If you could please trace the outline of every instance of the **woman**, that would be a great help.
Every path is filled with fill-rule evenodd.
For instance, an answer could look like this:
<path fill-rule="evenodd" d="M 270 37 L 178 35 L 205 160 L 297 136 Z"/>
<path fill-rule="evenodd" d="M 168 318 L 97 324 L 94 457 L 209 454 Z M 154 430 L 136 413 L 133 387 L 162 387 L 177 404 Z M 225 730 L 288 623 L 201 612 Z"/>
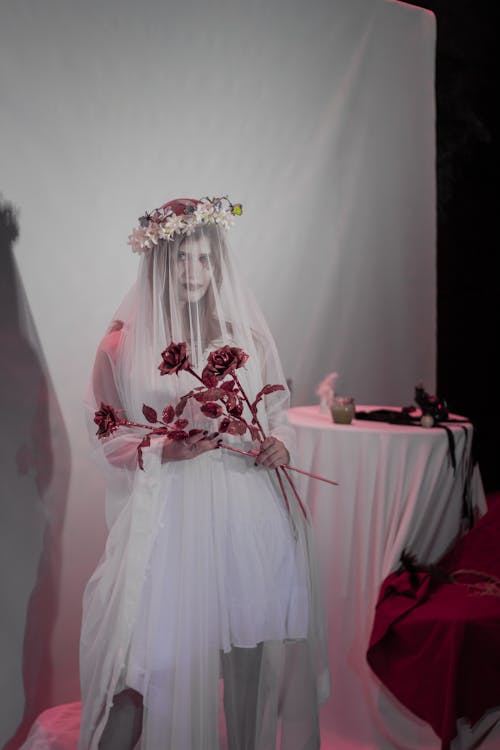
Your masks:
<path fill-rule="evenodd" d="M 294 504 L 287 511 L 273 468 L 289 462 L 290 429 L 285 418 L 289 394 L 282 390 L 263 399 L 258 416 L 267 437 L 262 443 L 239 435 L 219 434 L 219 421 L 203 414 L 197 401 L 190 399 L 182 416 L 199 432 L 180 442 L 157 437 L 143 453 L 144 471 L 138 467 L 137 447 L 144 433 L 137 428 L 121 428 L 100 442 L 108 482 L 106 512 L 109 534 L 104 557 L 85 589 L 81 647 L 83 710 L 79 750 L 132 749 L 140 736 L 142 750 L 275 749 L 278 732 L 283 750 L 304 750 L 319 747 L 317 702 L 328 694 L 325 642 L 311 543 L 310 524 Z M 193 369 L 200 373 L 209 353 L 225 345 L 241 348 L 249 357 L 237 374 L 246 393 L 253 398 L 264 384 L 285 382 L 275 345 L 260 311 L 238 279 L 225 239 L 225 230 L 242 207 L 217 199 L 175 199 L 144 217 L 129 241 L 142 256 L 137 280 L 97 352 L 89 401 L 91 417 L 102 401 L 122 411 L 130 421 L 144 422 L 143 403 L 161 411 L 198 385 L 187 371 L 163 377 L 158 367 L 163 349 L 171 342 L 186 342 Z M 255 461 L 219 447 L 223 437 L 224 444 L 255 453 Z"/>

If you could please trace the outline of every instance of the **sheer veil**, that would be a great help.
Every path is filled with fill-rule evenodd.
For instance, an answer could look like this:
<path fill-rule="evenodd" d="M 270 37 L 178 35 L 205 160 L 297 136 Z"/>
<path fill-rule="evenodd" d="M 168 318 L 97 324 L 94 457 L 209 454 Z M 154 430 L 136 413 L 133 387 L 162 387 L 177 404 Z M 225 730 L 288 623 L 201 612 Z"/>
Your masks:
<path fill-rule="evenodd" d="M 143 421 L 142 404 L 146 403 L 161 411 L 168 401 L 177 399 L 193 385 L 188 375 L 170 378 L 160 375 L 158 368 L 163 350 L 171 341 L 186 342 L 193 367 L 200 371 L 209 351 L 226 344 L 241 347 L 250 357 L 241 375 L 249 395 L 253 395 L 266 383 L 286 383 L 274 341 L 264 318 L 247 286 L 241 282 L 226 241 L 225 230 L 217 225 L 196 228 L 189 236 L 177 236 L 171 242 L 160 241 L 159 246 L 141 257 L 137 280 L 117 311 L 99 350 L 88 400 L 91 414 L 101 401 L 119 402 L 129 419 Z M 263 420 L 273 425 L 274 435 L 293 443 L 293 433 L 286 425 L 285 411 L 289 403 L 288 389 L 269 398 Z M 201 298 L 197 299 L 198 288 L 203 289 L 205 284 L 206 290 Z"/>
<path fill-rule="evenodd" d="M 276 348 L 266 323 L 250 292 L 240 280 L 226 242 L 225 231 L 215 224 L 197 228 L 190 236 L 180 236 L 145 255 L 141 259 L 137 282 L 116 317 L 123 325 L 117 354 L 120 363 L 119 390 L 125 395 L 125 408 L 132 411 L 141 408 L 145 395 L 161 399 L 166 387 L 166 378 L 159 374 L 160 353 L 168 343 L 186 341 L 194 369 L 201 370 L 208 351 L 226 344 L 238 345 L 250 355 L 245 374 L 251 392 L 264 379 L 271 378 L 283 384 L 284 378 Z M 179 396 L 186 384 L 178 377 L 176 391 Z M 281 397 L 280 410 L 285 406 L 286 394 Z M 196 298 L 205 289 L 202 298 Z"/>

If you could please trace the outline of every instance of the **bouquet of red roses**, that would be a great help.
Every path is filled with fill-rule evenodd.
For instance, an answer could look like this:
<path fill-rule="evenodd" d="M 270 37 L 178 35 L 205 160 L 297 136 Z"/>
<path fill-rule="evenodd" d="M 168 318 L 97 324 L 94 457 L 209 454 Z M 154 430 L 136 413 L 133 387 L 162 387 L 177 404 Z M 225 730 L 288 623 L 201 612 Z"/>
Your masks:
<path fill-rule="evenodd" d="M 207 417 L 218 421 L 217 429 L 220 434 L 243 435 L 248 432 L 253 440 L 262 442 L 266 436 L 258 417 L 258 405 L 264 396 L 285 389 L 283 385 L 265 385 L 251 402 L 242 386 L 236 371 L 244 366 L 249 357 L 243 350 L 237 347 L 224 346 L 210 353 L 201 375 L 195 372 L 189 358 L 186 342 L 172 343 L 162 352 L 159 368 L 161 375 L 172 375 L 184 371 L 188 372 L 201 384 L 182 396 L 175 405 L 169 404 L 164 408 L 160 418 L 156 410 L 144 403 L 142 410 L 149 425 L 132 422 L 120 416 L 113 407 L 103 403 L 95 413 L 94 422 L 98 425 L 97 437 L 106 438 L 121 426 L 140 427 L 148 431 L 137 447 L 139 468 L 144 469 L 142 451 L 149 446 L 152 437 L 162 436 L 171 440 L 182 441 L 202 431 L 195 428 L 189 429 L 189 421 L 183 417 L 187 403 L 192 399 L 199 403 L 201 412 Z M 288 471 L 296 471 L 332 484 L 336 483 L 292 466 L 283 464 L 275 470 L 286 507 L 290 509 L 283 478 L 286 479 L 305 517 L 306 512 Z M 241 450 L 223 443 L 219 447 L 253 457 L 256 453 Z M 244 415 L 245 405 L 250 413 L 247 420 Z"/>

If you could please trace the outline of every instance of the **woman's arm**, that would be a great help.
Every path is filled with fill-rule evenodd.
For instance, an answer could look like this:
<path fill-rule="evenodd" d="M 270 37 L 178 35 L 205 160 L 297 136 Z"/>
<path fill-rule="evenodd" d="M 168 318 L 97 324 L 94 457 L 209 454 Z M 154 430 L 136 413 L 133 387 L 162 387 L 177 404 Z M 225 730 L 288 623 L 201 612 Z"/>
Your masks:
<path fill-rule="evenodd" d="M 126 417 L 117 388 L 115 376 L 115 368 L 116 354 L 120 333 L 116 332 L 107 335 L 97 353 L 93 373 L 92 385 L 96 405 L 102 402 L 113 407 L 122 417 Z M 140 428 L 122 427 L 110 436 L 99 441 L 104 454 L 108 462 L 118 468 L 136 470 L 138 465 L 137 449 L 145 434 Z M 218 433 L 209 434 L 205 431 L 188 438 L 184 441 L 174 441 L 167 438 L 163 439 L 161 458 L 162 463 L 174 461 L 193 459 L 205 452 L 216 449 L 220 440 Z"/>
<path fill-rule="evenodd" d="M 92 377 L 92 387 L 95 404 L 100 405 L 102 402 L 112 407 L 122 417 L 126 416 L 119 395 L 115 379 L 115 366 L 114 361 L 119 340 L 119 331 L 110 334 L 104 339 L 99 348 L 95 360 Z M 99 446 L 107 461 L 112 465 L 118 468 L 133 470 L 137 469 L 138 463 L 137 448 L 145 434 L 139 428 L 120 428 L 108 437 L 99 439 Z"/>

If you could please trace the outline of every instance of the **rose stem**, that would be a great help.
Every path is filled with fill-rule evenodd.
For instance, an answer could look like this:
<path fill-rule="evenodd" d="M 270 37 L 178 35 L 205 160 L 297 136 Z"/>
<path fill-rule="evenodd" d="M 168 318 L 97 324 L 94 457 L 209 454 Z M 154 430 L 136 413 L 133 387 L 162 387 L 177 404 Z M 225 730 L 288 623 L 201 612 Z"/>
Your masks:
<path fill-rule="evenodd" d="M 282 464 L 280 467 L 289 470 L 291 470 L 304 475 L 330 484 L 336 486 L 338 486 L 339 483 L 316 474 L 312 473 L 306 471 L 290 465 L 286 464 Z"/>
<path fill-rule="evenodd" d="M 293 493 L 301 509 L 305 519 L 307 520 L 307 514 L 303 504 L 299 495 L 292 480 L 287 471 L 285 467 L 282 470 L 291 487 Z"/>
<path fill-rule="evenodd" d="M 338 483 L 326 478 L 316 474 L 311 473 L 288 464 L 281 464 L 280 468 L 294 471 L 315 479 L 337 486 L 338 486 Z M 240 454 L 254 458 L 258 454 L 254 452 L 250 452 L 235 448 L 226 444 L 222 443 L 220 447 Z"/>
<path fill-rule="evenodd" d="M 256 412 L 253 410 L 248 398 L 235 372 L 233 372 L 232 376 L 238 387 L 253 417 L 253 421 L 261 433 L 263 441 L 266 439 L 266 435 L 258 419 Z"/>
<path fill-rule="evenodd" d="M 186 370 L 188 372 L 201 382 L 204 387 L 206 387 L 206 385 L 203 381 L 201 377 L 190 367 L 187 367 Z"/>
<path fill-rule="evenodd" d="M 275 469 L 276 476 L 277 476 L 280 487 L 284 500 L 288 512 L 290 515 L 290 509 L 288 500 L 283 482 L 280 475 L 279 469 Z"/>
<path fill-rule="evenodd" d="M 120 421 L 120 425 L 130 427 L 137 427 L 142 428 L 148 430 L 153 430 L 152 423 L 149 425 L 142 424 L 134 422 L 128 420 Z M 161 424 L 163 423 L 157 421 L 156 424 Z"/>

